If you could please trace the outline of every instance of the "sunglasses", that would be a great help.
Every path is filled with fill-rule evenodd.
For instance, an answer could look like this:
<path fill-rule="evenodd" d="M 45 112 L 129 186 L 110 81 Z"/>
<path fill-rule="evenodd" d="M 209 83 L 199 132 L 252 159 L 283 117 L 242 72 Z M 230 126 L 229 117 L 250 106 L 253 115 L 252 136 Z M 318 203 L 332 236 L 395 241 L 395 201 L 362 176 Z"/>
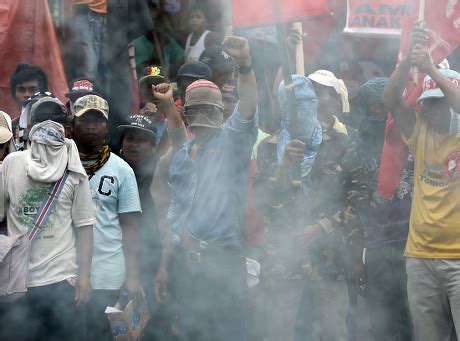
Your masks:
<path fill-rule="evenodd" d="M 53 113 L 45 112 L 34 112 L 32 120 L 34 123 L 38 123 L 43 122 L 47 120 L 50 120 L 61 124 L 65 124 L 67 119 L 67 117 L 65 113 L 61 112 L 51 112 Z"/>

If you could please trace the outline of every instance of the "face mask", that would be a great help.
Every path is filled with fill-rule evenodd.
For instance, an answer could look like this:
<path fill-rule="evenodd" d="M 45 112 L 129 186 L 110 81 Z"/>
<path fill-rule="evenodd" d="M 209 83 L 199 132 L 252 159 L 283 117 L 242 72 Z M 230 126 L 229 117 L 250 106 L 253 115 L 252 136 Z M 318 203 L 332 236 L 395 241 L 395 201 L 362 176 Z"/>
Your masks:
<path fill-rule="evenodd" d="M 205 111 L 198 110 L 197 112 L 190 115 L 186 115 L 189 128 L 190 127 L 199 127 L 218 128 L 222 126 L 223 120 L 223 112 L 217 110 L 212 113 L 208 113 Z"/>

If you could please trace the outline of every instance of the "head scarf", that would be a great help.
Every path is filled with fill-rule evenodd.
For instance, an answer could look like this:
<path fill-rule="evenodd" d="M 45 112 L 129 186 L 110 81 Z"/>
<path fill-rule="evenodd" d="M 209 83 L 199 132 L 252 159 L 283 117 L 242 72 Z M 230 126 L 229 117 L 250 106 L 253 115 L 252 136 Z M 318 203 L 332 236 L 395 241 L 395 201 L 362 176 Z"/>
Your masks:
<path fill-rule="evenodd" d="M 360 116 L 360 122 L 355 142 L 356 151 L 363 162 L 365 162 L 371 168 L 379 167 L 384 139 L 384 134 L 386 123 L 386 117 L 378 117 L 371 115 L 368 111 L 368 102 L 382 102 L 382 96 L 384 89 L 388 83 L 388 78 L 378 77 L 370 80 L 361 86 L 359 90 L 357 102 L 357 109 Z"/>
<path fill-rule="evenodd" d="M 63 126 L 50 120 L 48 120 L 33 126 L 30 132 L 31 147 L 26 152 L 26 174 L 31 177 L 34 181 L 45 182 L 54 182 L 60 179 L 63 175 L 65 170 L 67 169 L 85 177 L 86 174 L 81 164 L 77 148 L 74 141 L 66 138 Z"/>
<path fill-rule="evenodd" d="M 297 109 L 298 129 L 299 136 L 291 137 L 288 109 L 288 101 L 284 81 L 280 84 L 278 94 L 278 100 L 283 118 L 281 125 L 281 129 L 278 135 L 277 146 L 277 153 L 278 161 L 281 162 L 284 156 L 286 148 L 291 139 L 296 138 L 302 140 L 306 145 L 306 147 L 301 165 L 301 175 L 304 192 L 306 192 L 309 180 L 309 176 L 322 140 L 322 131 L 321 126 L 317 118 L 317 109 L 318 103 L 314 88 L 310 80 L 306 77 L 302 75 L 293 75 L 292 77 Z"/>

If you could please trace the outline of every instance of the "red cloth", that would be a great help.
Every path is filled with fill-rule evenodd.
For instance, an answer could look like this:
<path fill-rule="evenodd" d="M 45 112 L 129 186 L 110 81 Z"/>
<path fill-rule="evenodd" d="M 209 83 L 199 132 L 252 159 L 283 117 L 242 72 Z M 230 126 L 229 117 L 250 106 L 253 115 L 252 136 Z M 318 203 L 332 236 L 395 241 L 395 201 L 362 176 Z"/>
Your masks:
<path fill-rule="evenodd" d="M 425 20 L 429 30 L 430 37 L 428 43 L 434 63 L 437 64 L 451 54 L 460 44 L 460 29 L 455 28 L 454 21 L 460 18 L 460 2 L 457 2 L 452 8 L 448 8 L 449 0 L 426 0 L 425 16 Z M 400 132 L 394 126 L 393 117 L 388 118 L 384 144 L 382 154 L 378 184 L 378 191 L 385 198 L 391 197 L 398 188 L 401 174 L 404 168 L 405 162 L 407 158 L 407 148 L 402 140 Z M 417 9 L 403 22 L 403 26 L 398 63 L 404 55 L 408 47 L 408 41 L 413 24 L 418 18 L 418 8 L 419 0 L 409 0 L 410 4 L 410 8 Z M 424 74 L 419 73 L 418 85 L 413 84 L 412 77 L 409 78 L 404 94 L 407 103 L 415 108 L 417 100 L 421 94 Z"/>
<path fill-rule="evenodd" d="M 298 20 L 305 17 L 323 15 L 327 15 L 330 11 L 327 0 L 311 0 L 307 1 L 303 0 L 232 0 L 233 24 L 234 28 L 249 27 L 254 27 Z M 276 10 L 276 1 L 279 1 L 281 10 L 279 14 Z"/>
<path fill-rule="evenodd" d="M 68 92 L 67 83 L 58 43 L 50 13 L 47 0 L 2 0 L 0 4 L 0 58 L 2 65 L 0 69 L 0 108 L 10 114 L 13 118 L 19 115 L 17 105 L 11 97 L 9 80 L 18 62 L 29 62 L 40 66 L 48 76 L 50 90 L 62 100 L 66 100 L 64 94 Z"/>

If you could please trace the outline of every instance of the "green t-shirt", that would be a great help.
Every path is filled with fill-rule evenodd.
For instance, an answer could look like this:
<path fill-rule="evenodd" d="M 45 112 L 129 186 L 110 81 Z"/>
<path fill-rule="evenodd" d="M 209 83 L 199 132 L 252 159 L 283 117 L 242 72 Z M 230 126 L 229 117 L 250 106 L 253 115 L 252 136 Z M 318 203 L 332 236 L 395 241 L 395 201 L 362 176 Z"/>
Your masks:
<path fill-rule="evenodd" d="M 152 59 L 159 59 L 154 44 L 144 35 L 135 39 L 133 42 L 135 50 L 135 58 L 137 66 L 141 64 L 149 61 Z M 162 51 L 166 69 L 166 72 L 169 72 L 170 64 L 178 61 L 184 58 L 184 50 L 173 38 L 167 37 L 167 44 L 164 45 Z"/>

